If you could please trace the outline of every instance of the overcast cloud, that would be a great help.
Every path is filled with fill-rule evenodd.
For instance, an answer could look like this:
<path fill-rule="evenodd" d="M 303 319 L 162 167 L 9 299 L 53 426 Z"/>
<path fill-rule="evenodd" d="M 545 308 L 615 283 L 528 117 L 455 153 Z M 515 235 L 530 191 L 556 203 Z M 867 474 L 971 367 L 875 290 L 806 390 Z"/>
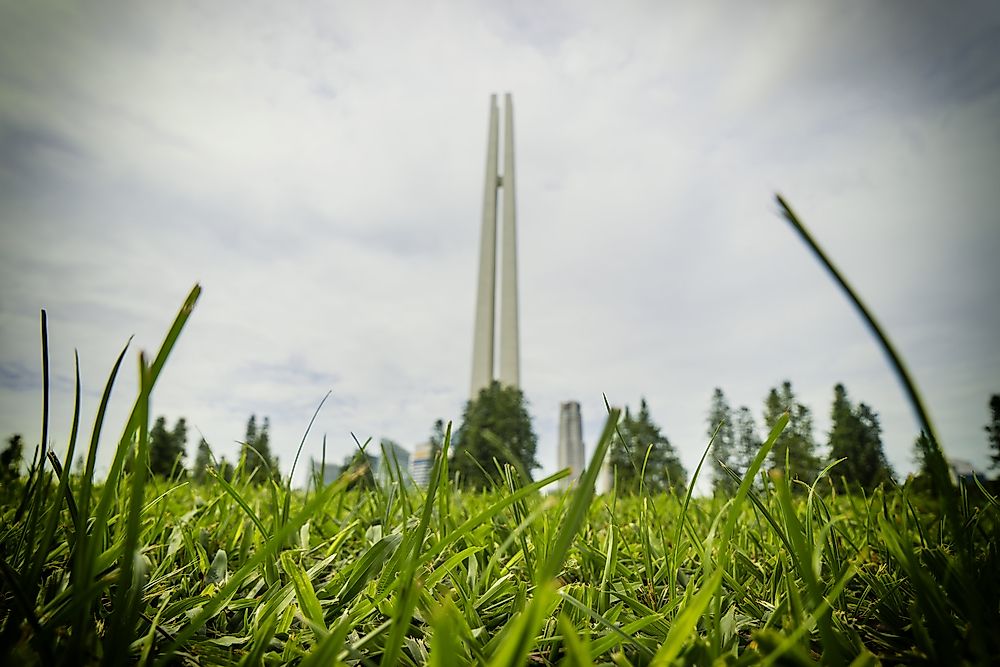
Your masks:
<path fill-rule="evenodd" d="M 71 419 L 74 347 L 80 352 L 87 434 L 111 363 L 132 333 L 134 348 L 117 386 L 100 458 L 105 467 L 135 393 L 135 350 L 155 349 L 194 282 L 205 291 L 154 394 L 154 413 L 187 418 L 220 454 L 235 457 L 250 413 L 271 417 L 273 445 L 286 472 L 314 408 L 332 390 L 303 451 L 318 458 L 323 434 L 338 461 L 358 438 L 391 438 L 410 448 L 427 438 L 435 418 L 459 420 L 468 390 L 488 103 L 490 93 L 513 92 L 517 151 L 522 374 L 546 471 L 554 470 L 559 402 L 579 399 L 589 448 L 604 418 L 603 392 L 612 403 L 636 405 L 641 395 L 691 471 L 707 441 L 706 411 L 713 386 L 760 417 L 764 394 L 787 377 L 815 414 L 817 441 L 825 443 L 834 383 L 881 413 L 888 456 L 899 472 L 908 473 L 917 424 L 883 358 L 853 310 L 776 212 L 773 194 L 783 193 L 878 315 L 910 365 L 951 455 L 985 467 L 988 395 L 1000 391 L 1000 12 L 995 3 L 552 3 L 16 3 L 0 3 L 0 431 L 38 440 L 41 408 L 38 309 L 48 311 L 53 377 L 52 441 L 64 449 Z"/>

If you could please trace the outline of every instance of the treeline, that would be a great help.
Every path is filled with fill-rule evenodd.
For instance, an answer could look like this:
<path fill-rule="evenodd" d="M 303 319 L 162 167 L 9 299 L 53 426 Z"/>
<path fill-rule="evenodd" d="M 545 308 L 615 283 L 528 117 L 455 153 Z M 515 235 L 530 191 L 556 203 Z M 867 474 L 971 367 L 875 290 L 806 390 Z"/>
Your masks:
<path fill-rule="evenodd" d="M 842 383 L 833 388 L 830 431 L 825 442 L 825 455 L 821 455 L 810 408 L 797 399 L 790 380 L 768 390 L 763 403 L 761 430 L 748 406 L 731 407 L 722 389 L 716 387 L 710 400 L 706 434 L 712 441 L 710 454 L 712 485 L 717 492 L 731 494 L 736 490 L 743 475 L 780 417 L 787 412 L 789 421 L 772 448 L 766 467 L 805 484 L 812 484 L 829 465 L 828 477 L 833 484 L 868 491 L 897 477 L 885 455 L 879 414 L 865 402 L 854 403 Z M 466 404 L 461 423 L 452 438 L 449 472 L 453 480 L 463 486 L 480 489 L 504 482 L 504 464 L 508 464 L 527 480 L 539 465 L 535 459 L 537 442 L 522 391 L 495 382 Z M 642 483 L 651 493 L 685 489 L 689 477 L 672 444 L 652 417 L 647 402 L 641 398 L 637 413 L 626 406 L 610 445 L 609 462 L 619 492 L 636 493 Z M 988 403 L 992 418 L 986 427 L 993 468 L 1000 468 L 1000 395 L 993 395 Z M 912 451 L 918 470 L 917 478 L 927 478 L 926 461 L 928 442 L 918 437 Z M 444 437 L 442 420 L 436 421 L 430 441 L 439 450 Z"/>
<path fill-rule="evenodd" d="M 835 385 L 831 413 L 831 428 L 827 442 L 827 456 L 820 456 L 813 430 L 812 410 L 796 398 L 791 382 L 785 380 L 780 387 L 771 388 L 765 398 L 762 412 L 764 433 L 758 431 L 752 412 L 746 405 L 733 411 L 720 387 L 713 391 L 708 414 L 708 437 L 714 437 L 711 453 L 714 489 L 732 494 L 739 485 L 739 478 L 759 451 L 764 435 L 770 432 L 783 414 L 789 414 L 789 422 L 775 442 L 770 455 L 769 467 L 806 484 L 812 484 L 826 466 L 836 463 L 829 472 L 830 479 L 838 485 L 845 483 L 867 490 L 894 479 L 895 474 L 884 453 L 879 416 L 872 407 L 864 403 L 853 404 L 843 384 Z"/>
<path fill-rule="evenodd" d="M 178 480 L 186 479 L 199 483 L 208 482 L 210 470 L 230 481 L 237 466 L 241 466 L 245 475 L 256 483 L 262 483 L 268 479 L 281 480 L 278 458 L 271 453 L 269 434 L 270 423 L 266 416 L 259 425 L 255 414 L 248 419 L 244 441 L 240 442 L 241 450 L 239 459 L 235 462 L 227 461 L 225 455 L 217 460 L 204 436 L 200 438 L 192 466 L 187 466 L 188 427 L 185 417 L 178 418 L 172 428 L 168 427 L 167 417 L 158 416 L 149 431 L 149 472 L 162 478 Z M 9 438 L 7 446 L 0 454 L 0 481 L 19 477 L 23 456 L 23 437 L 16 434 Z M 78 471 L 85 469 L 81 458 L 74 467 Z"/>
<path fill-rule="evenodd" d="M 188 478 L 199 484 L 207 481 L 212 471 L 227 480 L 231 480 L 236 466 L 241 466 L 247 478 L 258 484 L 270 479 L 277 480 L 281 478 L 278 458 L 272 454 L 270 449 L 269 418 L 265 416 L 259 425 L 255 414 L 248 419 L 244 440 L 239 443 L 241 448 L 239 460 L 234 464 L 223 457 L 216 459 L 209 444 L 204 437 L 199 438 L 194 461 L 189 470 L 185 465 L 187 454 L 187 430 L 186 421 L 183 417 L 179 418 L 172 429 L 168 429 L 166 418 L 162 416 L 158 417 L 149 432 L 150 462 L 150 472 L 171 479 Z"/>
<path fill-rule="evenodd" d="M 826 456 L 819 455 L 811 410 L 797 398 L 789 380 L 768 391 L 762 407 L 763 429 L 759 429 L 751 409 L 744 405 L 733 410 L 721 388 L 713 390 L 707 416 L 707 436 L 713 440 L 709 457 L 713 489 L 722 493 L 732 493 L 778 419 L 787 412 L 790 421 L 773 445 L 767 467 L 809 485 L 815 481 L 825 466 L 833 465 L 828 475 L 833 483 L 868 490 L 896 478 L 884 452 L 879 414 L 864 402 L 853 403 L 842 383 L 833 388 L 830 431 L 826 443 Z M 448 473 L 455 483 L 467 488 L 485 489 L 505 482 L 506 466 L 527 481 L 537 467 L 537 440 L 523 391 L 494 382 L 466 404 L 460 424 L 452 435 Z M 170 427 L 165 416 L 158 417 L 149 431 L 150 473 L 165 478 L 207 482 L 212 472 L 230 481 L 237 466 L 246 477 L 257 483 L 281 478 L 278 458 L 271 453 L 268 417 L 250 416 L 237 462 L 215 457 L 205 437 L 200 438 L 191 467 L 187 466 L 188 425 L 182 416 Z M 684 490 L 689 476 L 667 436 L 653 418 L 644 398 L 635 413 L 626 405 L 611 443 L 608 461 L 619 493 L 635 493 L 642 485 L 652 493 Z M 0 482 L 18 478 L 22 468 L 23 438 L 15 433 L 0 454 Z M 985 427 L 992 469 L 1000 469 L 1000 393 L 989 398 L 990 421 Z M 344 460 L 340 474 L 353 474 L 361 467 L 367 468 L 354 484 L 374 484 L 371 472 L 373 458 L 362 447 Z M 927 478 L 928 440 L 918 436 L 912 449 L 918 468 L 917 478 Z M 433 425 L 430 442 L 434 457 L 443 447 L 446 427 L 443 419 Z M 389 448 L 398 446 L 390 441 L 384 441 Z M 82 460 L 75 469 L 83 470 Z"/>

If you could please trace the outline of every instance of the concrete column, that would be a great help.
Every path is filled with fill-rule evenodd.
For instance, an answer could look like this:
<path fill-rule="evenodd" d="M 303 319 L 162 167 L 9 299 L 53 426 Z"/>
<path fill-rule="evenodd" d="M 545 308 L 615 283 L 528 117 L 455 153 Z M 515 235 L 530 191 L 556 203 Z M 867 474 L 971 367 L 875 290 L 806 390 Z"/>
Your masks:
<path fill-rule="evenodd" d="M 506 386 L 519 387 L 519 345 L 517 272 L 516 249 L 516 226 L 514 144 L 512 100 L 509 92 L 505 97 L 504 155 L 504 169 L 502 181 L 503 195 L 503 224 L 501 254 L 501 289 L 500 322 L 499 381 Z"/>
<path fill-rule="evenodd" d="M 559 441 L 557 456 L 557 465 L 559 469 L 568 468 L 572 470 L 571 474 L 559 482 L 560 488 L 567 488 L 578 479 L 586 465 L 582 435 L 582 421 L 579 402 L 571 401 L 560 404 Z"/>
<path fill-rule="evenodd" d="M 497 183 L 498 109 L 496 95 L 491 95 L 482 223 L 479 273 L 472 363 L 471 398 L 475 398 L 481 389 L 489 386 L 493 378 L 495 314 Z"/>

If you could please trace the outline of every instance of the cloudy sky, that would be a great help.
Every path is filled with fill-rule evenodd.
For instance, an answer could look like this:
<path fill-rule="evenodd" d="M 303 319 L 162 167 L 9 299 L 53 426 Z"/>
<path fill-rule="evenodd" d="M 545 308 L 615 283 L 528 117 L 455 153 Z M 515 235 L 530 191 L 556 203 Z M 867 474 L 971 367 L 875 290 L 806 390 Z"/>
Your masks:
<path fill-rule="evenodd" d="M 642 395 L 691 470 L 706 442 L 706 413 L 713 386 L 760 417 L 764 394 L 787 377 L 816 415 L 816 440 L 825 443 L 834 383 L 881 413 L 888 456 L 899 472 L 908 472 L 916 422 L 886 362 L 851 307 L 777 213 L 773 194 L 783 193 L 880 318 L 910 365 L 951 455 L 985 466 L 988 395 L 1000 391 L 1000 14 L 995 3 L 420 3 L 74 3 L 0 3 L 0 431 L 40 438 L 39 308 L 48 311 L 53 381 L 52 439 L 63 450 L 72 413 L 73 349 L 80 350 L 86 436 L 112 363 L 130 335 L 136 336 L 116 390 L 100 457 L 105 467 L 135 393 L 136 352 L 156 349 L 183 299 L 197 281 L 205 291 L 154 393 L 154 413 L 187 418 L 221 455 L 235 456 L 250 413 L 271 417 L 273 445 L 286 472 L 314 408 L 332 390 L 304 449 L 318 458 L 323 434 L 338 461 L 358 438 L 391 438 L 410 448 L 427 438 L 435 418 L 459 419 L 468 392 L 488 104 L 491 92 L 514 94 L 517 153 L 522 374 L 545 471 L 554 471 L 559 402 L 580 400 L 588 448 L 603 423 L 603 399 L 635 406 Z"/>

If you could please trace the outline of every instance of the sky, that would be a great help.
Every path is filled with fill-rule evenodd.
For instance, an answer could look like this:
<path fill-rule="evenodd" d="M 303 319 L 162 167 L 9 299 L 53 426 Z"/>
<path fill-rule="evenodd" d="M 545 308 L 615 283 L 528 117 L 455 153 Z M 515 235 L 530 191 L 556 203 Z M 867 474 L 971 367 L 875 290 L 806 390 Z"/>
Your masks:
<path fill-rule="evenodd" d="M 330 460 L 342 460 L 359 440 L 390 438 L 410 449 L 427 439 L 437 418 L 458 421 L 468 399 L 489 96 L 512 92 L 515 120 L 522 385 L 539 439 L 540 472 L 555 472 L 560 402 L 580 401 L 589 452 L 606 416 L 604 401 L 636 407 L 641 397 L 691 472 L 708 440 L 707 412 L 713 388 L 721 386 L 733 407 L 748 405 L 760 422 L 764 395 L 787 378 L 814 415 L 816 441 L 825 445 L 835 383 L 880 413 L 886 454 L 900 475 L 910 472 L 917 421 L 884 357 L 853 309 L 780 215 L 773 196 L 783 195 L 882 322 L 915 376 L 948 455 L 987 466 L 988 397 L 1000 391 L 1000 15 L 996 3 L 399 2 L 27 3 L 0 0 L 0 434 L 23 433 L 30 448 L 41 438 L 40 308 L 47 311 L 52 385 L 50 441 L 64 452 L 73 409 L 74 349 L 80 358 L 83 439 L 89 440 L 101 392 L 122 346 L 132 338 L 101 437 L 98 469 L 106 469 L 136 393 L 138 350 L 155 351 L 195 282 L 204 291 L 153 393 L 152 413 L 189 422 L 191 456 L 201 435 L 219 456 L 236 457 L 249 415 L 270 417 L 272 446 L 286 474 L 316 406 L 331 391 L 303 446 L 303 459 L 319 458 L 324 435 Z"/>

